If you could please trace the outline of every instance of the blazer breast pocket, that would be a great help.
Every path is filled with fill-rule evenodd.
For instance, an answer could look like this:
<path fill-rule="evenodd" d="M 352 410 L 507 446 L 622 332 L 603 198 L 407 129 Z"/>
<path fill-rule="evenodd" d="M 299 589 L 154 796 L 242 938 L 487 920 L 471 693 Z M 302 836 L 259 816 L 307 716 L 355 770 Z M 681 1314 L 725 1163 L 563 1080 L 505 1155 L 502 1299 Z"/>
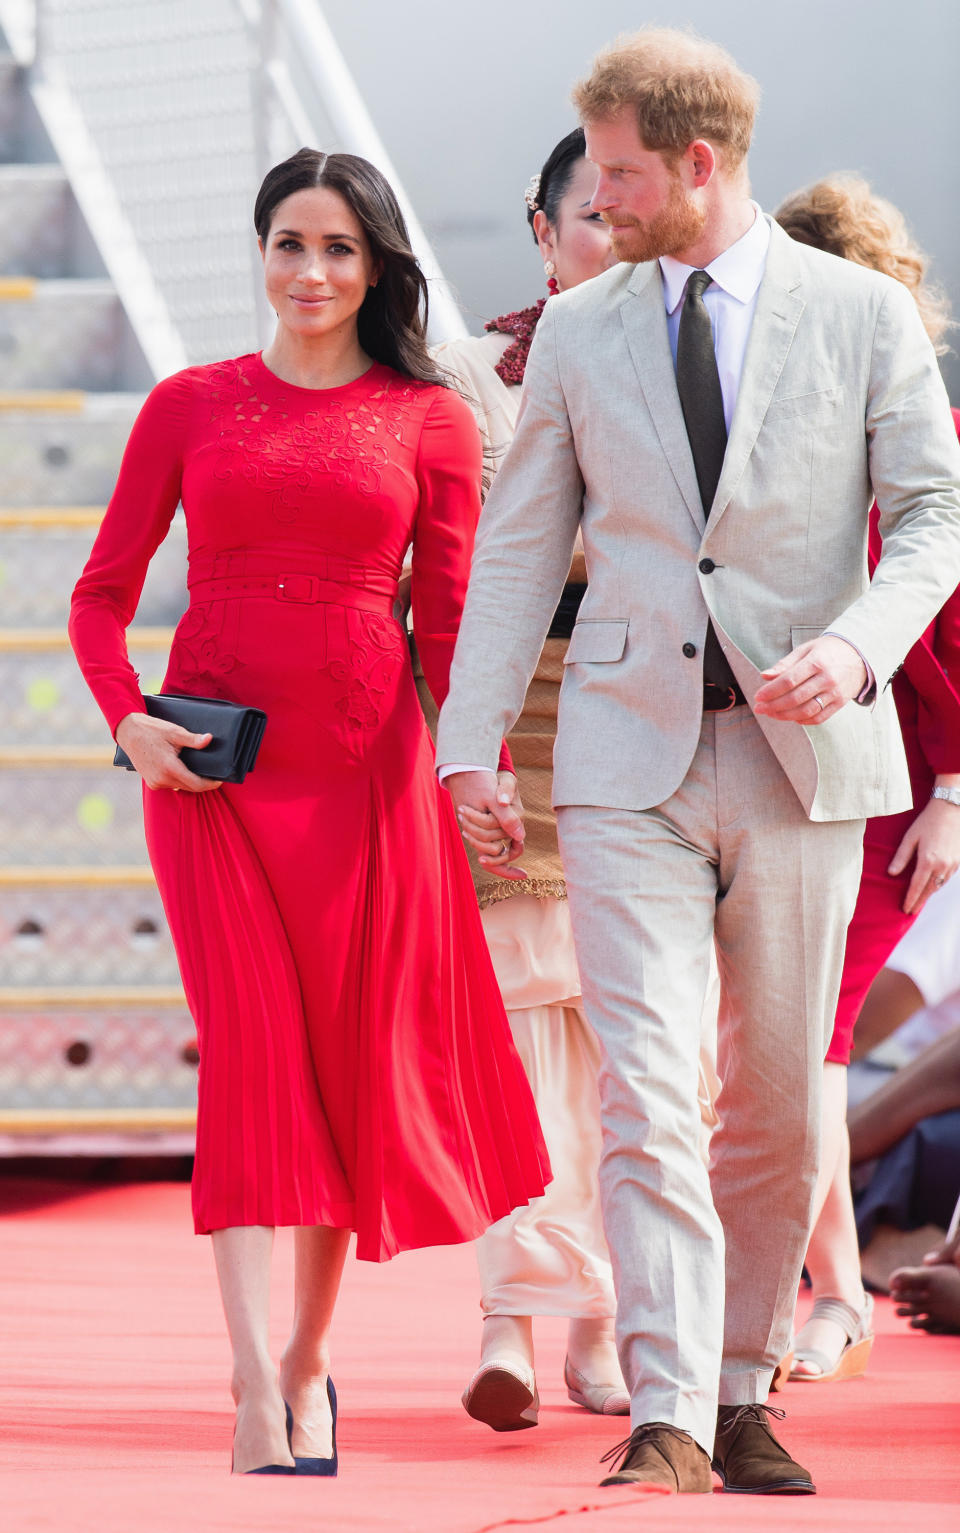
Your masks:
<path fill-rule="evenodd" d="M 564 664 L 580 663 L 615 662 L 622 658 L 625 650 L 628 628 L 628 620 L 612 620 L 584 619 L 576 623 L 564 658 Z"/>
<path fill-rule="evenodd" d="M 835 385 L 827 389 L 775 396 L 770 402 L 764 424 L 775 424 L 781 421 L 801 419 L 825 425 L 837 416 L 843 396 L 843 385 Z"/>

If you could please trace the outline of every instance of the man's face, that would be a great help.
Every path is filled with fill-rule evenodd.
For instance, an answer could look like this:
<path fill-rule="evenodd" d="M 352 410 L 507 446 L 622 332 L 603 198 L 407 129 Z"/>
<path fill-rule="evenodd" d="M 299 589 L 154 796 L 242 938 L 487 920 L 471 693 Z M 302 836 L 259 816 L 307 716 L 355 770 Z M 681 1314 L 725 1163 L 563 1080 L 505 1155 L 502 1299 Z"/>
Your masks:
<path fill-rule="evenodd" d="M 683 252 L 700 236 L 706 217 L 705 209 L 690 195 L 683 173 L 687 161 L 681 160 L 679 166 L 669 163 L 659 151 L 649 150 L 643 145 L 634 113 L 627 109 L 611 118 L 585 125 L 587 157 L 597 168 L 598 181 L 591 205 L 610 226 L 612 247 L 619 260 L 634 263 Z"/>

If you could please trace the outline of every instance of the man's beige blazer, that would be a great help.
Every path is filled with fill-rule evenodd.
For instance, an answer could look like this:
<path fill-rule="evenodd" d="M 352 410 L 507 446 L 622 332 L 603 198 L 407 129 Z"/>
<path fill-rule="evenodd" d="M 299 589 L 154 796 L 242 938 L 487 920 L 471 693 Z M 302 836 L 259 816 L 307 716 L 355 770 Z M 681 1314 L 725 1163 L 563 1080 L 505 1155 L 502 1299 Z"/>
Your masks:
<path fill-rule="evenodd" d="M 819 728 L 757 720 L 808 813 L 816 821 L 871 816 L 909 808 L 910 790 L 889 679 L 960 578 L 960 451 L 934 354 L 908 292 L 893 280 L 795 243 L 774 224 L 721 477 L 708 521 L 704 515 L 676 386 L 658 263 L 620 266 L 547 304 L 530 353 L 516 435 L 485 505 L 437 748 L 439 763 L 496 763 L 501 740 L 516 719 L 570 565 L 577 529 L 582 528 L 589 586 L 568 649 L 555 754 L 554 804 L 643 809 L 663 802 L 682 782 L 697 746 L 702 714 L 702 657 L 709 612 L 747 699 L 753 699 L 761 670 L 827 629 L 855 643 L 878 682 L 876 706 L 849 704 Z M 868 509 L 877 496 L 885 549 L 871 585 L 867 569 Z"/>

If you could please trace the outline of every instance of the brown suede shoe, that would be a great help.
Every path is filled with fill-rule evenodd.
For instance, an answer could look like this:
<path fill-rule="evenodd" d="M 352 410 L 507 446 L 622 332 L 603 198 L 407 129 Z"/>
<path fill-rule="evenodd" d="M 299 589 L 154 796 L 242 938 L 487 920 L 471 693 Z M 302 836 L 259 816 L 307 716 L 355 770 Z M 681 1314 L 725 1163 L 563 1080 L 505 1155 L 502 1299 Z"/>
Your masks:
<path fill-rule="evenodd" d="M 662 1487 L 673 1493 L 712 1493 L 713 1485 L 709 1457 L 687 1432 L 662 1422 L 653 1422 L 636 1427 L 630 1437 L 617 1445 L 602 1457 L 601 1463 L 611 1462 L 623 1453 L 620 1469 L 600 1482 L 602 1486 L 625 1484 Z"/>
<path fill-rule="evenodd" d="M 809 1473 L 791 1458 L 773 1435 L 768 1417 L 784 1418 L 784 1410 L 760 1404 L 719 1406 L 714 1450 L 713 1467 L 720 1476 L 726 1492 L 765 1494 L 813 1494 L 816 1488 Z"/>

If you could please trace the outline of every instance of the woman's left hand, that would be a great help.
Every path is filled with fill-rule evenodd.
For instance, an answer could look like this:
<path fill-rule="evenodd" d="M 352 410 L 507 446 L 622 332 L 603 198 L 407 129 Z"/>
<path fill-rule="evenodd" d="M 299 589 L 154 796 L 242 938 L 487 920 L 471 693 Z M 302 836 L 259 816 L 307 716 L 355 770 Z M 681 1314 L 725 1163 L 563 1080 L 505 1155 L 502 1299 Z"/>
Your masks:
<path fill-rule="evenodd" d="M 932 799 L 913 822 L 903 838 L 888 868 L 891 877 L 902 873 L 915 854 L 915 866 L 902 907 L 906 914 L 918 914 L 932 894 L 952 877 L 960 864 L 960 808 L 948 801 Z"/>

